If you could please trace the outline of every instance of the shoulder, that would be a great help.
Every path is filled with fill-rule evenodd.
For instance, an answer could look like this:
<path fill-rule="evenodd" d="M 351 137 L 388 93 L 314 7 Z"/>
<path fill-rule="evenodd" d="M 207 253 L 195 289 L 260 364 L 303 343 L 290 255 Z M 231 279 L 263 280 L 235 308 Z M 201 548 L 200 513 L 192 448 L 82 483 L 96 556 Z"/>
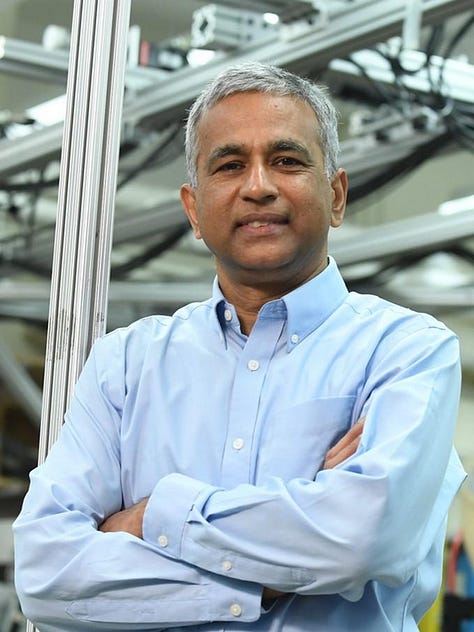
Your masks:
<path fill-rule="evenodd" d="M 93 349 L 94 354 L 100 354 L 105 353 L 115 355 L 142 353 L 143 349 L 158 344 L 179 333 L 186 335 L 186 332 L 205 330 L 206 326 L 215 314 L 211 301 L 191 303 L 180 308 L 172 315 L 150 315 L 133 322 L 127 326 L 116 329 L 106 334 L 95 342 Z"/>
<path fill-rule="evenodd" d="M 442 322 L 430 314 L 418 312 L 373 295 L 363 295 L 351 291 L 347 298 L 343 312 L 347 321 L 352 323 L 351 341 L 353 345 L 357 345 L 372 357 L 372 361 L 378 361 L 384 358 L 392 357 L 405 358 L 405 362 L 412 362 L 417 357 L 437 356 L 441 362 L 449 358 L 449 363 L 458 364 L 460 354 L 458 336 Z"/>
<path fill-rule="evenodd" d="M 432 329 L 437 331 L 444 332 L 454 335 L 448 327 L 442 322 L 430 314 L 416 311 L 407 307 L 402 306 L 374 295 L 365 294 L 361 294 L 354 292 L 349 292 L 346 302 L 346 305 L 360 322 L 367 321 L 373 324 L 378 323 L 382 330 L 388 330 L 387 333 L 396 331 L 410 333 L 420 330 L 425 330 Z"/>

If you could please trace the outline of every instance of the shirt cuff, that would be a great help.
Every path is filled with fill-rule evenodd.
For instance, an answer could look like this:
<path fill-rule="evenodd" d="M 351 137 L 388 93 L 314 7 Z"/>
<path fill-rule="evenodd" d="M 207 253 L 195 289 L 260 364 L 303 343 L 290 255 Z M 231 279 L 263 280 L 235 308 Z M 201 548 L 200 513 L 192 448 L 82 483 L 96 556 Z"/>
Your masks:
<path fill-rule="evenodd" d="M 203 490 L 207 488 L 210 494 L 218 489 L 190 477 L 178 473 L 165 476 L 156 485 L 149 499 L 143 518 L 143 536 L 144 540 L 159 548 L 163 555 L 177 559 L 181 559 L 181 548 L 184 529 L 195 500 Z"/>
<path fill-rule="evenodd" d="M 117 600 L 116 596 L 105 595 L 100 598 L 77 600 L 66 604 L 66 611 L 73 619 L 97 624 L 109 624 L 121 621 L 120 630 L 125 624 L 132 625 L 141 624 L 137 630 L 142 628 L 143 624 L 157 624 L 172 628 L 191 625 L 197 625 L 213 622 L 242 622 L 246 624 L 257 621 L 262 615 L 261 602 L 262 589 L 256 584 L 245 582 L 233 583 L 223 578 L 217 577 L 196 586 L 179 586 L 172 598 L 162 598 L 158 589 L 155 598 L 150 598 L 144 603 L 136 599 L 123 599 Z"/>
<path fill-rule="evenodd" d="M 143 539 L 158 548 L 163 555 L 181 561 L 182 538 L 185 527 L 195 501 L 203 492 L 209 494 L 220 489 L 181 474 L 171 474 L 162 478 L 155 487 L 148 501 L 143 520 Z M 222 621 L 239 621 L 252 622 L 258 620 L 263 612 L 261 605 L 263 587 L 256 583 L 238 580 L 203 570 L 209 581 L 209 597 L 207 601 L 212 604 L 212 610 L 209 614 L 209 620 Z"/>

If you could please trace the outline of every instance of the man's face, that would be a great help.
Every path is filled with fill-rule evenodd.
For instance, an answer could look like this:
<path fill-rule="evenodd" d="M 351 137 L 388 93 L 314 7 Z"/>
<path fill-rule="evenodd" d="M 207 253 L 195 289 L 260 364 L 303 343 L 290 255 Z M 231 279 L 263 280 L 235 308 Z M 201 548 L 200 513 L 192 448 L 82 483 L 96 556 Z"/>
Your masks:
<path fill-rule="evenodd" d="M 302 100 L 247 91 L 224 98 L 203 115 L 198 127 L 198 185 L 195 191 L 188 184 L 182 187 L 182 200 L 197 238 L 202 238 L 215 256 L 218 274 L 238 283 L 284 283 L 295 286 L 314 276 L 327 265 L 327 237 L 329 226 L 337 226 L 342 222 L 345 206 L 347 180 L 341 169 L 330 183 L 325 172 L 322 153 L 318 141 L 316 117 L 312 109 Z"/>

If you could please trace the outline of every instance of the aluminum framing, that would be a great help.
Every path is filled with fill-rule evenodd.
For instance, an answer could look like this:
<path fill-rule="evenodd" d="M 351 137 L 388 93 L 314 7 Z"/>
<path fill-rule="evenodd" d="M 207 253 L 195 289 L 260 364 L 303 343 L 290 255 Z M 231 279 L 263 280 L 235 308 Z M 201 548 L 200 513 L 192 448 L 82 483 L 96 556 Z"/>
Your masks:
<path fill-rule="evenodd" d="M 399 160 L 413 151 L 418 146 L 432 140 L 444 132 L 444 126 L 435 132 L 429 132 L 410 129 L 400 133 L 389 142 L 378 142 L 374 136 L 358 137 L 341 142 L 340 164 L 348 171 L 352 185 L 356 185 L 358 181 L 372 170 L 377 171 L 382 167 Z M 144 209 L 137 209 L 116 218 L 114 229 L 114 245 L 134 241 L 141 238 L 147 238 L 151 235 L 176 228 L 188 223 L 180 201 L 177 199 Z M 31 266 L 32 262 L 43 268 L 50 266 L 52 251 L 52 239 L 53 227 L 40 231 L 32 241 L 27 234 L 24 238 L 20 235 L 9 237 L 7 246 L 0 241 L 0 255 L 6 263 L 10 259 L 22 260 L 22 252 Z"/>
<path fill-rule="evenodd" d="M 121 42 L 126 41 L 130 20 L 131 0 L 117 0 L 106 2 L 99 0 L 77 0 L 74 4 L 63 142 L 49 312 L 38 459 L 41 463 L 58 437 L 72 392 L 93 340 L 105 331 L 112 236 L 124 86 L 126 51 Z M 34 632 L 35 626 L 27 621 L 26 632 Z"/>
<path fill-rule="evenodd" d="M 464 210 L 448 215 L 432 212 L 370 228 L 364 228 L 363 239 L 359 240 L 352 235 L 336 237 L 336 233 L 331 233 L 329 252 L 334 256 L 341 267 L 365 262 L 389 260 L 404 254 L 417 252 L 429 254 L 458 243 L 462 240 L 474 237 L 474 208 L 466 208 Z M 211 288 L 208 282 L 163 282 L 111 281 L 109 297 L 110 303 L 164 303 L 168 304 L 189 302 L 208 298 Z M 5 280 L 0 282 L 0 303 L 29 302 L 45 302 L 48 298 L 49 284 L 45 282 L 26 282 Z M 461 287 L 457 296 L 465 295 Z"/>
<path fill-rule="evenodd" d="M 39 461 L 43 460 L 58 435 L 72 390 L 93 340 L 105 327 L 108 280 L 122 105 L 125 62 L 125 50 L 119 44 L 127 34 L 130 12 L 130 0 L 118 0 L 105 4 L 99 0 L 83 0 L 74 4 L 72 39 L 66 118 L 65 122 L 52 276 L 49 324 L 46 353 L 44 391 L 39 453 Z"/>
<path fill-rule="evenodd" d="M 123 124 L 135 124 L 143 122 L 162 128 L 177 118 L 181 117 L 185 109 L 212 78 L 230 64 L 253 60 L 284 66 L 296 72 L 318 72 L 327 66 L 332 58 L 344 56 L 400 33 L 406 16 L 406 0 L 391 0 L 389 7 L 379 0 L 360 0 L 323 25 L 294 25 L 284 36 L 285 30 L 278 38 L 261 46 L 253 45 L 224 56 L 198 68 L 187 68 L 176 71 L 156 85 L 148 88 L 124 104 Z M 48 129 L 33 133 L 24 138 L 0 142 L 0 174 L 10 174 L 32 165 L 45 162 L 61 151 L 62 125 L 58 124 Z M 424 0 L 422 20 L 423 25 L 440 22 L 454 15 L 472 8 L 472 0 Z"/>

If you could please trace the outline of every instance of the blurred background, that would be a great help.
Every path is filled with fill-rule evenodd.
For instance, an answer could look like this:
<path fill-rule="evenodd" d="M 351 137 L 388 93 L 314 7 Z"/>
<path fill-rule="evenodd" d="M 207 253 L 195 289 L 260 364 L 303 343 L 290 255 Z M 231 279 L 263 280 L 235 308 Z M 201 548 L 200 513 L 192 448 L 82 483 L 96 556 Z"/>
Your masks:
<path fill-rule="evenodd" d="M 330 236 L 331 252 L 338 261 L 349 289 L 377 294 L 407 306 L 436 315 L 460 336 L 463 360 L 463 387 L 456 445 L 467 470 L 474 470 L 474 7 L 471 0 L 313 0 L 225 0 L 211 4 L 194 0 L 132 0 L 132 16 L 127 47 L 126 89 L 119 166 L 107 328 L 111 329 L 150 313 L 170 313 L 183 303 L 208 298 L 214 273 L 213 262 L 204 246 L 191 236 L 178 197 L 179 186 L 186 180 L 182 129 L 187 107 L 203 85 L 225 64 L 249 58 L 278 64 L 328 85 L 340 112 L 341 164 L 348 169 L 351 190 L 346 222 Z M 11 580 L 12 551 L 10 529 L 37 458 L 52 259 L 73 0 L 0 0 L 0 632 L 23 629 L 24 622 L 17 608 Z M 453 507 L 449 528 L 449 604 L 442 593 L 439 607 L 459 614 L 474 593 L 472 570 L 474 519 L 472 477 Z M 434 632 L 441 627 L 439 610 L 424 627 Z M 467 631 L 470 624 L 466 617 L 461 629 Z"/>

